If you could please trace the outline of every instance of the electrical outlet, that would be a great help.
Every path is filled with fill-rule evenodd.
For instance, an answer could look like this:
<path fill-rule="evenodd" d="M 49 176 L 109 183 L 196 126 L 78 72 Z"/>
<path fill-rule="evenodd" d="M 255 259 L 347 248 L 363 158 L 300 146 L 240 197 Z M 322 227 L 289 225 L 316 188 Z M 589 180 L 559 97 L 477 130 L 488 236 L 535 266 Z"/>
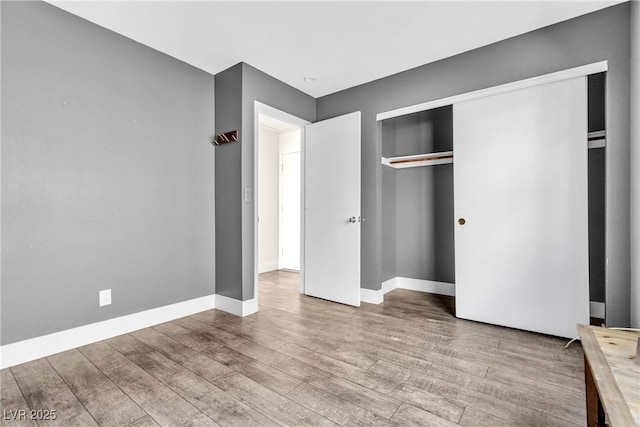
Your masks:
<path fill-rule="evenodd" d="M 111 304 L 111 289 L 109 289 L 105 290 L 99 291 L 99 305 L 100 307 Z"/>

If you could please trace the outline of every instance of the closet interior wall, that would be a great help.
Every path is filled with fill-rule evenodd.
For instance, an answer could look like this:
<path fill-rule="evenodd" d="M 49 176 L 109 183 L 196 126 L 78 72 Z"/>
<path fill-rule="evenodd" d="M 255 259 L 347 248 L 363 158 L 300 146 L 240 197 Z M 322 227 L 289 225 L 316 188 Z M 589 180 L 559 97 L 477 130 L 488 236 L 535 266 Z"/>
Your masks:
<path fill-rule="evenodd" d="M 606 268 L 605 241 L 605 156 L 606 148 L 592 148 L 588 150 L 588 196 L 589 210 L 588 214 L 589 226 L 589 265 L 590 301 L 604 303 L 605 299 Z M 588 132 L 605 131 L 605 89 L 606 73 L 599 73 L 588 76 Z"/>
<path fill-rule="evenodd" d="M 453 211 L 453 164 L 443 164 L 432 166 L 421 166 L 403 169 L 396 169 L 386 166 L 382 167 L 382 281 L 398 277 L 451 283 L 455 282 Z M 451 105 L 439 108 L 398 117 L 382 121 L 382 157 L 390 157 L 447 151 L 453 150 L 453 110 Z"/>

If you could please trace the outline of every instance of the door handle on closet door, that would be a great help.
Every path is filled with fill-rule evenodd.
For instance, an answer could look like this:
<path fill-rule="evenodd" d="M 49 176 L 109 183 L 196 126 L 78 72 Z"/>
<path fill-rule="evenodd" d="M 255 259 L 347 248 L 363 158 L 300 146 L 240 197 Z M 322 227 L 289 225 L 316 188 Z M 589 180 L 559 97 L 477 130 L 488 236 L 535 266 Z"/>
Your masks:
<path fill-rule="evenodd" d="M 348 221 L 350 223 L 355 223 L 357 222 L 357 218 L 354 216 L 353 216 L 349 218 Z"/>
<path fill-rule="evenodd" d="M 458 224 L 460 225 L 464 225 L 466 222 L 467 221 L 463 218 L 459 218 L 458 220 Z"/>

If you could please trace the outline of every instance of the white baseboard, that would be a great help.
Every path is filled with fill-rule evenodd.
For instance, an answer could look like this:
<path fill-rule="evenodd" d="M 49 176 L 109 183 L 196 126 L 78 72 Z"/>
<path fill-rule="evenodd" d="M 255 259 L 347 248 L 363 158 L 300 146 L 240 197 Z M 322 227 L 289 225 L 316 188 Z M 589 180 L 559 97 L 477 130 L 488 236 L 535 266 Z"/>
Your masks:
<path fill-rule="evenodd" d="M 238 316 L 243 317 L 250 315 L 257 312 L 258 308 L 257 299 L 255 298 L 246 301 L 242 301 L 217 294 L 216 297 L 216 306 L 215 308 Z"/>
<path fill-rule="evenodd" d="M 276 261 L 275 262 L 263 263 L 259 264 L 258 267 L 258 274 L 272 271 L 279 270 L 279 263 L 280 262 Z"/>
<path fill-rule="evenodd" d="M 379 304 L 383 302 L 385 294 L 397 288 L 413 290 L 451 296 L 455 296 L 455 285 L 450 283 L 400 277 L 395 277 L 383 282 L 380 290 L 373 290 L 361 288 L 361 301 L 375 304 Z"/>
<path fill-rule="evenodd" d="M 374 304 L 378 304 L 382 303 L 384 299 L 384 295 L 382 290 L 373 290 L 365 288 L 360 288 L 360 296 L 361 302 L 369 303 Z"/>
<path fill-rule="evenodd" d="M 0 346 L 0 369 L 2 369 L 96 342 L 186 316 L 211 309 L 216 308 L 218 296 L 214 295 L 209 295 L 202 297 L 119 317 L 82 326 L 38 337 Z"/>
<path fill-rule="evenodd" d="M 455 296 L 455 285 L 451 283 L 442 282 L 427 280 L 416 279 L 401 277 L 396 277 L 395 279 L 398 288 L 405 289 L 450 296 Z"/>
<path fill-rule="evenodd" d="M 398 288 L 402 289 L 406 289 L 451 296 L 455 296 L 455 285 L 451 283 L 401 277 L 395 277 L 382 283 L 382 290 L 384 294 Z"/>
<path fill-rule="evenodd" d="M 605 318 L 605 303 L 599 302 L 590 301 L 590 317 L 598 318 L 603 319 Z"/>
<path fill-rule="evenodd" d="M 385 294 L 397 288 L 398 288 L 397 277 L 390 279 L 382 283 L 382 290 L 384 294 Z"/>
<path fill-rule="evenodd" d="M 385 294 L 397 288 L 397 278 L 392 278 L 382 283 L 382 286 L 380 290 L 373 290 L 365 288 L 360 288 L 361 294 L 361 301 L 364 302 L 374 304 L 381 304 L 384 300 L 384 294 Z"/>

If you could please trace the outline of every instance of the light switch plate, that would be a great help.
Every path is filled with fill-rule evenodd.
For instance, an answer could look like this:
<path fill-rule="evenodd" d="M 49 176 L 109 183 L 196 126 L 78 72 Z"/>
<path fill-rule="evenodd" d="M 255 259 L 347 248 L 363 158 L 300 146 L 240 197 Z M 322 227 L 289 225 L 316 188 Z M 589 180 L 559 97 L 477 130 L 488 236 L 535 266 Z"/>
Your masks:
<path fill-rule="evenodd" d="M 109 289 L 105 290 L 99 291 L 99 305 L 100 307 L 111 304 L 111 289 Z"/>

